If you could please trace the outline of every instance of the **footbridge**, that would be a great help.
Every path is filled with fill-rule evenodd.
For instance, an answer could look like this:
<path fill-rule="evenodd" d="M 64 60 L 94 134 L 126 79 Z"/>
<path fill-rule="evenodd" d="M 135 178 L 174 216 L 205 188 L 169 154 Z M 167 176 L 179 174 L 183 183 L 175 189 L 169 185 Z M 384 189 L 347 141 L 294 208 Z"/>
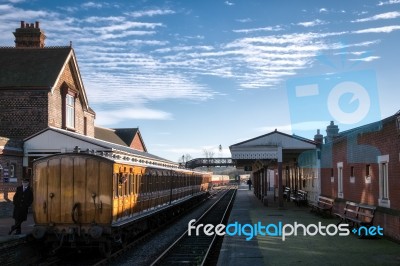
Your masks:
<path fill-rule="evenodd" d="M 205 166 L 209 167 L 228 166 L 235 166 L 235 164 L 232 159 L 233 158 L 196 158 L 185 163 L 185 167 L 189 169 L 193 169 L 199 167 Z"/>

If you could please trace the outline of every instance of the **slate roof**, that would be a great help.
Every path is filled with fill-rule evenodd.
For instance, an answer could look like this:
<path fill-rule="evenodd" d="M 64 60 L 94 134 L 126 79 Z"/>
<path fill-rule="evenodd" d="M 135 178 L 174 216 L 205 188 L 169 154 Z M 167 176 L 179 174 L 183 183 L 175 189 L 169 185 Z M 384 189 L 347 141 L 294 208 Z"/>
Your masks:
<path fill-rule="evenodd" d="M 138 131 L 138 128 L 115 128 L 115 133 L 129 146 L 132 142 L 135 136 Z"/>
<path fill-rule="evenodd" d="M 146 158 L 152 159 L 167 163 L 176 164 L 176 163 L 167 159 L 151 154 L 147 152 L 143 152 L 126 146 L 127 145 L 121 145 L 110 142 L 95 138 L 69 131 L 53 127 L 49 127 L 42 130 L 24 139 L 24 142 L 28 141 L 33 138 L 47 131 L 52 131 L 80 140 L 100 146 L 106 149 L 112 149 L 121 151 Z"/>
<path fill-rule="evenodd" d="M 128 144 L 117 135 L 114 129 L 104 128 L 96 126 L 95 125 L 94 133 L 94 137 L 98 139 L 110 142 L 121 145 L 126 146 L 128 146 Z"/>
<path fill-rule="evenodd" d="M 290 135 L 276 130 L 271 132 L 257 137 L 240 142 L 232 145 L 229 147 L 241 146 L 241 145 L 246 143 L 251 142 L 258 139 L 267 137 L 268 136 L 275 134 L 281 135 L 286 137 L 294 139 L 310 144 L 315 145 L 316 143 L 315 141 L 296 135 Z"/>
<path fill-rule="evenodd" d="M 69 47 L 41 48 L 0 48 L 0 88 L 16 88 L 20 87 L 39 88 L 50 88 L 55 85 L 55 82 L 65 62 L 73 48 Z"/>

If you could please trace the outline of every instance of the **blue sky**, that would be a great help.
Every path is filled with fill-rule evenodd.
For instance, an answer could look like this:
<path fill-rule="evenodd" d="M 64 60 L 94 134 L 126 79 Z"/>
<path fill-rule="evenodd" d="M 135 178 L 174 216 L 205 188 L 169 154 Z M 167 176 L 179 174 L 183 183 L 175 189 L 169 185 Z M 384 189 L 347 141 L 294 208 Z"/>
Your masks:
<path fill-rule="evenodd" d="M 0 0 L 0 46 L 14 46 L 13 31 L 20 26 L 20 20 L 31 23 L 38 20 L 47 37 L 46 46 L 68 45 L 72 41 L 90 105 L 97 112 L 96 125 L 106 127 L 139 127 L 149 152 L 176 162 L 186 153 L 193 158 L 204 157 L 204 151 L 213 152 L 215 157 L 230 156 L 229 146 L 236 143 L 277 130 L 310 138 L 320 129 L 323 135 L 330 120 L 338 124 L 341 131 L 392 115 L 399 110 L 399 86 L 400 0 L 366 1 L 319 1 L 213 0 L 191 1 L 46 1 Z"/>

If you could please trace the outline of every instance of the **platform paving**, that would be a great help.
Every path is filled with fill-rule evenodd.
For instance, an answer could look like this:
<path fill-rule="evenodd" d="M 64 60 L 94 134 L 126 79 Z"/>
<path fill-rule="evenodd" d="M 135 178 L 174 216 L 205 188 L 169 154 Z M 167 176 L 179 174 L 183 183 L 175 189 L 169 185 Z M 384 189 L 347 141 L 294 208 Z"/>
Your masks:
<path fill-rule="evenodd" d="M 33 215 L 32 213 L 28 213 L 27 221 L 23 221 L 21 228 L 21 234 L 19 235 L 8 235 L 8 233 L 12 225 L 14 225 L 14 219 L 11 217 L 0 217 L 0 249 L 2 243 L 10 241 L 17 239 L 24 238 L 29 234 L 31 233 L 34 226 L 34 222 Z"/>
<path fill-rule="evenodd" d="M 400 265 L 400 244 L 391 241 L 383 237 L 371 239 L 361 239 L 352 233 L 347 236 L 304 236 L 301 231 L 299 236 L 288 236 L 284 242 L 281 237 L 257 236 L 247 242 L 246 236 L 229 236 L 225 235 L 218 262 L 219 266 L 234 265 L 296 265 L 300 264 L 307 265 Z M 321 223 L 323 225 L 336 224 L 339 220 L 335 218 L 323 218 L 310 211 L 309 207 L 299 207 L 291 202 L 284 202 L 284 208 L 278 208 L 278 203 L 273 201 L 272 190 L 268 198 L 268 207 L 255 197 L 253 191 L 249 191 L 247 185 L 241 185 L 238 190 L 228 224 L 237 222 L 241 224 L 255 224 L 259 222 L 263 225 L 283 223 L 288 224 L 301 223 L 305 225 Z"/>

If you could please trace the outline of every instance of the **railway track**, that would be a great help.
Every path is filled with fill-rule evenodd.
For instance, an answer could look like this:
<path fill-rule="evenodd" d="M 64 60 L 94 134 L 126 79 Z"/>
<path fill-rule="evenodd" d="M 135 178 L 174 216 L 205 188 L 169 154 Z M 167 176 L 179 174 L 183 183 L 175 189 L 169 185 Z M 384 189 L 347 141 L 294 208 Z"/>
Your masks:
<path fill-rule="evenodd" d="M 161 265 L 205 265 L 213 248 L 218 236 L 216 234 L 210 235 L 205 234 L 204 230 L 199 230 L 199 235 L 197 235 L 192 231 L 190 236 L 188 230 L 180 236 L 181 237 L 159 256 L 152 264 L 152 266 Z M 209 208 L 193 225 L 195 226 L 201 224 L 206 225 L 211 224 L 215 226 L 219 224 L 225 224 L 229 214 L 237 190 L 232 188 L 227 191 L 223 197 Z"/>

